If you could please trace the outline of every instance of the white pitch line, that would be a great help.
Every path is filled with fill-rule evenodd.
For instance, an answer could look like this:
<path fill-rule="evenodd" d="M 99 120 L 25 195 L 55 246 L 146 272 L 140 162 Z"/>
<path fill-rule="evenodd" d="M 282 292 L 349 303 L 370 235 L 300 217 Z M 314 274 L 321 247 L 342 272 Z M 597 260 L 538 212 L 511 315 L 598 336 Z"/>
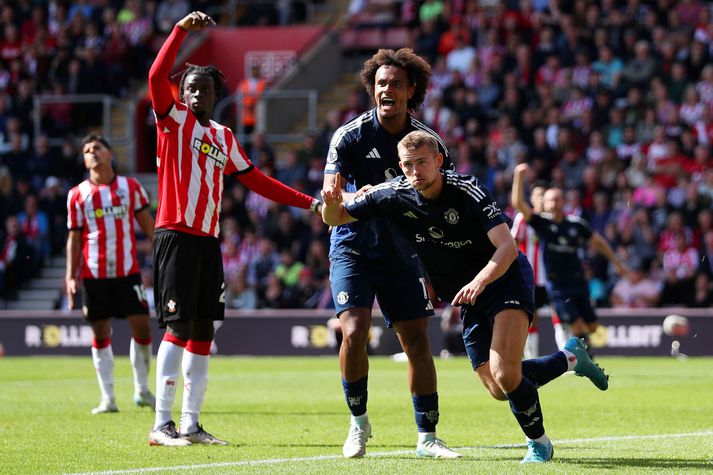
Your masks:
<path fill-rule="evenodd" d="M 226 467 L 253 466 L 285 463 L 343 459 L 341 455 L 324 455 L 320 456 L 253 460 L 226 462 L 220 462 L 205 464 L 184 465 L 161 467 L 152 467 L 94 472 L 87 472 L 68 474 L 64 475 L 111 475 L 136 474 L 188 470 L 206 469 Z M 707 431 L 686 433 L 618 436 L 611 436 L 588 438 L 555 440 L 555 445 L 628 440 L 638 440 L 697 437 L 713 435 L 713 430 Z M 460 447 L 455 447 L 454 450 L 495 449 L 525 447 L 525 444 L 502 444 L 504 445 Z M 395 451 L 375 452 L 369 453 L 368 457 L 385 457 L 389 456 L 413 454 L 414 450 L 399 450 Z"/>

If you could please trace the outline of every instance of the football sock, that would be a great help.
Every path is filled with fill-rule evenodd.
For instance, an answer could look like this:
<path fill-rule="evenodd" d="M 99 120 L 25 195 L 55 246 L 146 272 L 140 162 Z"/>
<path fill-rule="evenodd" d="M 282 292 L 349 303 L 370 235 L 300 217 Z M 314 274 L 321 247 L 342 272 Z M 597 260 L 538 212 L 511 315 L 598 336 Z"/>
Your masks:
<path fill-rule="evenodd" d="M 553 354 L 538 358 L 526 360 L 522 361 L 522 373 L 528 379 L 537 387 L 541 387 L 568 371 L 568 356 L 562 350 Z M 576 365 L 576 356 L 573 361 Z"/>
<path fill-rule="evenodd" d="M 180 422 L 180 431 L 184 434 L 195 432 L 198 428 L 198 421 L 200 413 L 205 397 L 208 380 L 208 367 L 210 358 L 209 353 L 210 351 L 211 341 L 201 341 L 189 340 L 186 346 L 183 356 L 182 364 L 184 384 L 184 388 L 182 406 L 182 412 Z"/>
<path fill-rule="evenodd" d="M 140 339 L 132 338 L 130 344 L 130 359 L 133 370 L 135 393 L 139 394 L 149 392 L 148 377 L 151 359 L 151 337 L 144 339 Z"/>
<path fill-rule="evenodd" d="M 114 359 L 110 337 L 102 340 L 94 339 L 92 343 L 92 359 L 96 372 L 101 394 L 102 400 L 115 401 L 114 384 Z"/>
<path fill-rule="evenodd" d="M 525 359 L 530 359 L 539 357 L 539 335 L 538 331 L 531 328 L 528 333 L 528 335 L 525 346 L 524 353 Z"/>
<path fill-rule="evenodd" d="M 438 394 L 436 393 L 426 395 L 414 395 L 412 398 L 416 422 L 419 433 L 426 433 L 435 432 L 439 417 L 438 404 Z"/>
<path fill-rule="evenodd" d="M 359 416 L 366 413 L 367 407 L 368 392 L 367 389 L 368 376 L 366 376 L 354 382 L 348 382 L 342 378 L 342 383 L 346 401 L 350 411 L 353 416 Z"/>
<path fill-rule="evenodd" d="M 181 362 L 186 342 L 166 333 L 158 349 L 156 360 L 156 408 L 154 430 L 158 429 L 164 424 L 172 420 L 171 413 L 172 407 L 176 396 L 176 392 L 181 368 Z"/>
<path fill-rule="evenodd" d="M 554 329 L 555 339 L 558 349 L 562 350 L 569 339 L 569 333 L 566 324 L 558 323 L 554 325 Z"/>
<path fill-rule="evenodd" d="M 511 409 L 527 438 L 536 440 L 544 435 L 543 418 L 537 390 L 533 383 L 523 376 L 520 385 L 513 391 L 506 395 L 510 402 Z"/>

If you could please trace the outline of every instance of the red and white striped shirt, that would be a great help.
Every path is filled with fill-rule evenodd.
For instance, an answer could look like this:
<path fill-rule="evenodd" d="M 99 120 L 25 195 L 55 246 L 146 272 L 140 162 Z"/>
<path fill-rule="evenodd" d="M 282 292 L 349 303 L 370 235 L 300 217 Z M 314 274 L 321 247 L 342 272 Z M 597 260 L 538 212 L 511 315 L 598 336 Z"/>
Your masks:
<path fill-rule="evenodd" d="M 517 213 L 513 221 L 511 233 L 517 244 L 520 251 L 526 255 L 533 269 L 535 282 L 535 286 L 545 286 L 546 282 L 545 268 L 539 243 L 539 239 L 533 228 L 528 225 L 521 213 Z"/>
<path fill-rule="evenodd" d="M 117 175 L 112 183 L 104 185 L 97 185 L 86 180 L 70 190 L 67 201 L 68 215 L 67 227 L 71 230 L 82 230 L 82 279 L 117 278 L 139 273 L 139 267 L 136 255 L 135 220 L 135 214 L 150 204 L 147 193 L 137 180 Z"/>
<path fill-rule="evenodd" d="M 219 231 L 219 218 L 223 188 L 223 174 L 245 173 L 254 167 L 246 156 L 230 129 L 211 120 L 209 126 L 203 127 L 183 103 L 174 103 L 166 117 L 157 118 L 157 168 L 159 180 L 159 201 L 156 222 L 157 229 L 162 227 L 218 237 Z"/>
<path fill-rule="evenodd" d="M 308 209 L 317 205 L 316 200 L 265 175 L 254 167 L 241 148 L 230 129 L 211 120 L 207 126 L 202 125 L 184 103 L 176 101 L 172 96 L 169 75 L 186 32 L 176 25 L 160 50 L 149 72 L 149 89 L 157 120 L 157 165 L 159 181 L 159 201 L 155 228 L 166 228 L 203 236 L 218 236 L 224 174 L 233 175 L 248 188 L 271 200 L 288 205 Z"/>

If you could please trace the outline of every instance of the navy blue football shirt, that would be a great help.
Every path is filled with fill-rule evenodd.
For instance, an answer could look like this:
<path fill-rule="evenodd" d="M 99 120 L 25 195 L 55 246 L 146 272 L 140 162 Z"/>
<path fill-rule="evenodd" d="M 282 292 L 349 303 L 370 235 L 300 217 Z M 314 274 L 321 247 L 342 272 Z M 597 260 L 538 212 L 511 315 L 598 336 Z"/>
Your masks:
<path fill-rule="evenodd" d="M 445 145 L 435 132 L 410 115 L 407 127 L 399 134 L 393 135 L 384 129 L 378 121 L 376 109 L 372 109 L 351 120 L 336 130 L 332 138 L 325 167 L 324 174 L 335 174 L 339 172 L 347 181 L 346 191 L 354 192 L 366 185 L 376 185 L 403 175 L 400 169 L 397 148 L 398 142 L 411 131 L 420 130 L 430 133 L 438 140 L 439 152 L 444 155 L 443 170 L 452 168 Z M 346 252 L 363 256 L 370 260 L 392 261 L 404 256 L 404 247 L 386 219 L 375 219 L 338 226 L 331 234 L 331 252 Z"/>
<path fill-rule="evenodd" d="M 348 213 L 359 220 L 377 217 L 388 218 L 412 245 L 425 265 L 438 296 L 443 300 L 451 300 L 459 290 L 473 279 L 492 257 L 496 249 L 486 233 L 501 223 L 509 224 L 509 219 L 500 209 L 487 188 L 474 177 L 462 175 L 448 170 L 442 172 L 444 177 L 443 190 L 436 200 L 428 200 L 415 190 L 403 176 L 374 187 L 363 195 L 345 204 Z"/>
<path fill-rule="evenodd" d="M 548 280 L 555 285 L 581 285 L 584 281 L 584 270 L 581 262 L 580 251 L 586 245 L 593 233 L 587 222 L 577 217 L 567 215 L 561 223 L 557 223 L 551 219 L 549 215 L 544 213 L 540 215 L 533 213 L 528 223 L 536 232 L 539 238 L 544 263 Z"/>

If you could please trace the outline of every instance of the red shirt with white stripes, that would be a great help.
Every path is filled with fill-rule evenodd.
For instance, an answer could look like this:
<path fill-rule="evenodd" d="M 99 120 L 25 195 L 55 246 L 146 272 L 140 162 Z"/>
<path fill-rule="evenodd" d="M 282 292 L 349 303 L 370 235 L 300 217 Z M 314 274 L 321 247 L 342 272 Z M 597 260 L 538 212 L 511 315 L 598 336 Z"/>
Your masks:
<path fill-rule="evenodd" d="M 82 230 L 82 279 L 92 279 L 118 278 L 140 273 L 136 255 L 135 214 L 150 205 L 147 193 L 137 180 L 117 175 L 112 184 L 98 185 L 86 180 L 70 190 L 67 201 L 68 215 L 67 225 L 69 230 Z"/>
<path fill-rule="evenodd" d="M 211 120 L 207 126 L 202 125 L 190 109 L 183 103 L 175 101 L 171 93 L 169 75 L 180 45 L 187 32 L 179 27 L 174 27 L 173 31 L 160 50 L 149 74 L 149 87 L 157 121 L 157 166 L 159 181 L 159 201 L 155 228 L 165 228 L 205 236 L 218 236 L 224 174 L 233 175 L 250 189 L 268 198 L 281 203 L 302 208 L 309 208 L 315 200 L 265 175 L 254 167 L 238 143 L 230 129 Z"/>
<path fill-rule="evenodd" d="M 533 269 L 536 286 L 545 286 L 546 282 L 545 270 L 538 236 L 532 227 L 530 227 L 524 219 L 522 213 L 517 213 L 513 221 L 511 233 L 517 244 L 520 251 L 526 255 Z"/>

